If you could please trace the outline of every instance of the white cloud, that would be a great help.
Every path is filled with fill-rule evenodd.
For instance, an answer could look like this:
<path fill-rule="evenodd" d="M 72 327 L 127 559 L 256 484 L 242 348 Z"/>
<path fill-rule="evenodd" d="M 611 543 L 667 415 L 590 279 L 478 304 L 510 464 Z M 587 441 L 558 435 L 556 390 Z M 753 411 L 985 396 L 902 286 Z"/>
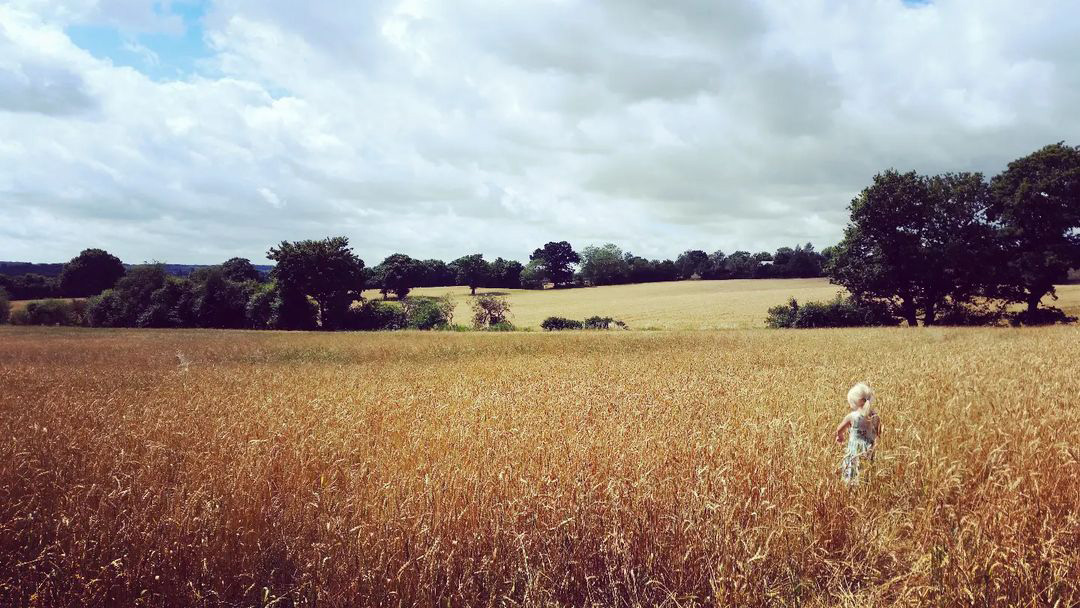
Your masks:
<path fill-rule="evenodd" d="M 277 240 L 346 234 L 369 264 L 394 251 L 447 259 L 475 251 L 521 259 L 548 239 L 568 239 L 578 247 L 610 240 L 646 256 L 671 256 L 688 247 L 760 250 L 810 240 L 823 247 L 839 238 L 849 199 L 883 168 L 998 171 L 1009 160 L 1052 141 L 1080 141 L 1080 125 L 1071 118 L 1080 99 L 1080 41 L 1072 33 L 1080 8 L 1064 0 L 1025 7 L 999 0 L 947 0 L 914 9 L 892 0 L 866 2 L 552 1 L 409 0 L 327 4 L 271 0 L 221 0 L 210 7 L 203 24 L 210 53 L 205 73 L 177 81 L 158 81 L 77 48 L 63 32 L 71 23 L 107 24 L 124 31 L 169 32 L 183 26 L 173 14 L 133 0 L 16 0 L 0 8 L 0 259 L 63 260 L 87 246 L 104 246 L 127 260 L 219 261 L 238 254 L 257 260 Z"/>

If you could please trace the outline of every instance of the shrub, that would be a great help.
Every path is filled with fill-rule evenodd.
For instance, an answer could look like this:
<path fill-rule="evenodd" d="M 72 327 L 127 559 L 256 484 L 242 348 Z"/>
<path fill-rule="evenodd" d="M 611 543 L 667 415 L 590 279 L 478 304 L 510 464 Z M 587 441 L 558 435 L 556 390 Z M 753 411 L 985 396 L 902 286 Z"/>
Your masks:
<path fill-rule="evenodd" d="M 541 328 L 547 331 L 553 331 L 568 330 L 583 329 L 584 323 L 580 321 L 559 317 L 553 316 L 545 319 L 541 324 Z"/>
<path fill-rule="evenodd" d="M 485 327 L 494 326 L 507 321 L 510 314 L 510 306 L 508 298 L 487 294 L 474 297 L 472 304 L 473 312 L 473 324 L 475 328 L 480 329 Z"/>
<path fill-rule="evenodd" d="M 344 327 L 350 330 L 368 331 L 404 329 L 408 325 L 405 313 L 400 306 L 378 301 L 370 300 L 359 305 L 355 304 L 348 309 L 345 316 Z"/>
<path fill-rule="evenodd" d="M 995 307 L 989 302 L 981 304 L 969 303 L 950 303 L 942 308 L 934 321 L 934 325 L 957 326 L 979 326 L 998 325 L 1006 315 L 1005 310 L 999 306 Z"/>
<path fill-rule="evenodd" d="M 1044 308 L 1038 308 L 1033 311 L 1025 310 L 1009 315 L 1009 321 L 1012 326 L 1027 326 L 1050 325 L 1059 323 L 1066 324 L 1076 322 L 1077 318 L 1068 315 L 1060 309 L 1055 307 L 1048 307 Z"/>
<path fill-rule="evenodd" d="M 583 324 L 585 329 L 602 330 L 607 330 L 614 326 L 623 329 L 628 329 L 628 326 L 623 321 L 607 317 L 593 316 L 585 320 Z"/>
<path fill-rule="evenodd" d="M 503 320 L 486 328 L 486 331 L 506 332 L 513 331 L 516 329 L 514 325 L 508 321 Z"/>
<path fill-rule="evenodd" d="M 48 299 L 28 303 L 24 309 L 17 311 L 11 317 L 12 324 L 22 325 L 52 325 L 75 326 L 83 324 L 83 316 L 87 307 L 81 303 L 77 305 L 73 300 Z"/>
<path fill-rule="evenodd" d="M 0 288 L 0 324 L 6 323 L 8 321 L 10 314 L 10 298 L 8 292 L 2 288 Z"/>
<path fill-rule="evenodd" d="M 402 308 L 408 328 L 424 330 L 439 329 L 451 325 L 452 321 L 454 304 L 448 296 L 440 298 L 408 298 L 402 302 Z"/>
<path fill-rule="evenodd" d="M 894 326 L 898 324 L 898 320 L 892 313 L 891 307 L 886 303 L 878 301 L 860 301 L 853 298 L 838 296 L 830 302 L 812 302 L 801 305 L 793 297 L 787 305 L 781 305 L 770 308 L 766 320 L 766 326 L 774 328 L 812 328 Z"/>

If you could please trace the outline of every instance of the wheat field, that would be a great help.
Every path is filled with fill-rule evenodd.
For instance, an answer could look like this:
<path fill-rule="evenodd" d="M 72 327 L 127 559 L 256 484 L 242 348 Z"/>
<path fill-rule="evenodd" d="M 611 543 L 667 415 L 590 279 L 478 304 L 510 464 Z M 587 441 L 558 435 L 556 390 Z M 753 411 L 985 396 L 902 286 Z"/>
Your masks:
<path fill-rule="evenodd" d="M 513 323 L 520 328 L 538 328 L 547 316 L 561 316 L 580 320 L 592 316 L 608 316 L 623 320 L 633 329 L 700 330 L 707 329 L 742 329 L 763 327 L 768 307 L 786 303 L 793 296 L 801 302 L 830 300 L 843 290 L 824 278 L 807 279 L 757 279 L 684 281 L 552 290 L 477 289 L 477 293 L 497 293 L 507 295 L 512 305 Z M 455 322 L 468 324 L 471 317 L 469 289 L 465 287 L 417 288 L 410 293 L 420 296 L 450 295 L 456 303 Z M 1080 284 L 1057 285 L 1058 301 L 1046 296 L 1043 304 L 1056 306 L 1075 316 L 1080 316 Z M 369 290 L 363 295 L 370 299 L 382 298 L 377 290 Z"/>
<path fill-rule="evenodd" d="M 1080 599 L 1080 331 L 1077 327 L 683 332 L 290 334 L 274 332 L 96 330 L 2 327 L 0 339 L 0 606 L 702 606 L 1075 605 Z M 886 431 L 867 483 L 849 491 L 836 478 L 841 452 L 830 435 L 843 414 L 845 389 L 862 379 L 875 386 Z"/>

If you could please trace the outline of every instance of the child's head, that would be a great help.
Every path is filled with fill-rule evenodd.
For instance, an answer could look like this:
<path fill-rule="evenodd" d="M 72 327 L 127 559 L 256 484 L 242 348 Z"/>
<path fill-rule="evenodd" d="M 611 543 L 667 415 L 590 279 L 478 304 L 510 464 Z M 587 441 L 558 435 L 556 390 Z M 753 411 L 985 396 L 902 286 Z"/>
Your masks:
<path fill-rule="evenodd" d="M 873 399 L 873 390 L 865 383 L 858 383 L 849 390 L 847 397 L 848 402 L 852 410 L 864 409 L 865 411 L 869 411 L 871 403 Z"/>

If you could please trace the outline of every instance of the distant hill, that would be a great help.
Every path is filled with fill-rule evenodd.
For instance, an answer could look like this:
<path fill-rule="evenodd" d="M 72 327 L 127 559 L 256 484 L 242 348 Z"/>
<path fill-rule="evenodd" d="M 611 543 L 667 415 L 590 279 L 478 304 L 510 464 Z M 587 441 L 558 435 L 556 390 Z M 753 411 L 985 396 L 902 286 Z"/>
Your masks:
<path fill-rule="evenodd" d="M 36 263 L 9 261 L 0 261 L 0 274 L 12 276 L 30 273 L 42 275 L 48 277 L 59 277 L 65 263 Z M 210 265 L 176 264 L 163 264 L 167 273 L 179 277 L 186 277 L 199 268 L 204 268 Z M 256 270 L 265 275 L 274 267 L 270 265 L 255 265 Z M 128 269 L 136 265 L 130 264 L 124 264 Z"/>

